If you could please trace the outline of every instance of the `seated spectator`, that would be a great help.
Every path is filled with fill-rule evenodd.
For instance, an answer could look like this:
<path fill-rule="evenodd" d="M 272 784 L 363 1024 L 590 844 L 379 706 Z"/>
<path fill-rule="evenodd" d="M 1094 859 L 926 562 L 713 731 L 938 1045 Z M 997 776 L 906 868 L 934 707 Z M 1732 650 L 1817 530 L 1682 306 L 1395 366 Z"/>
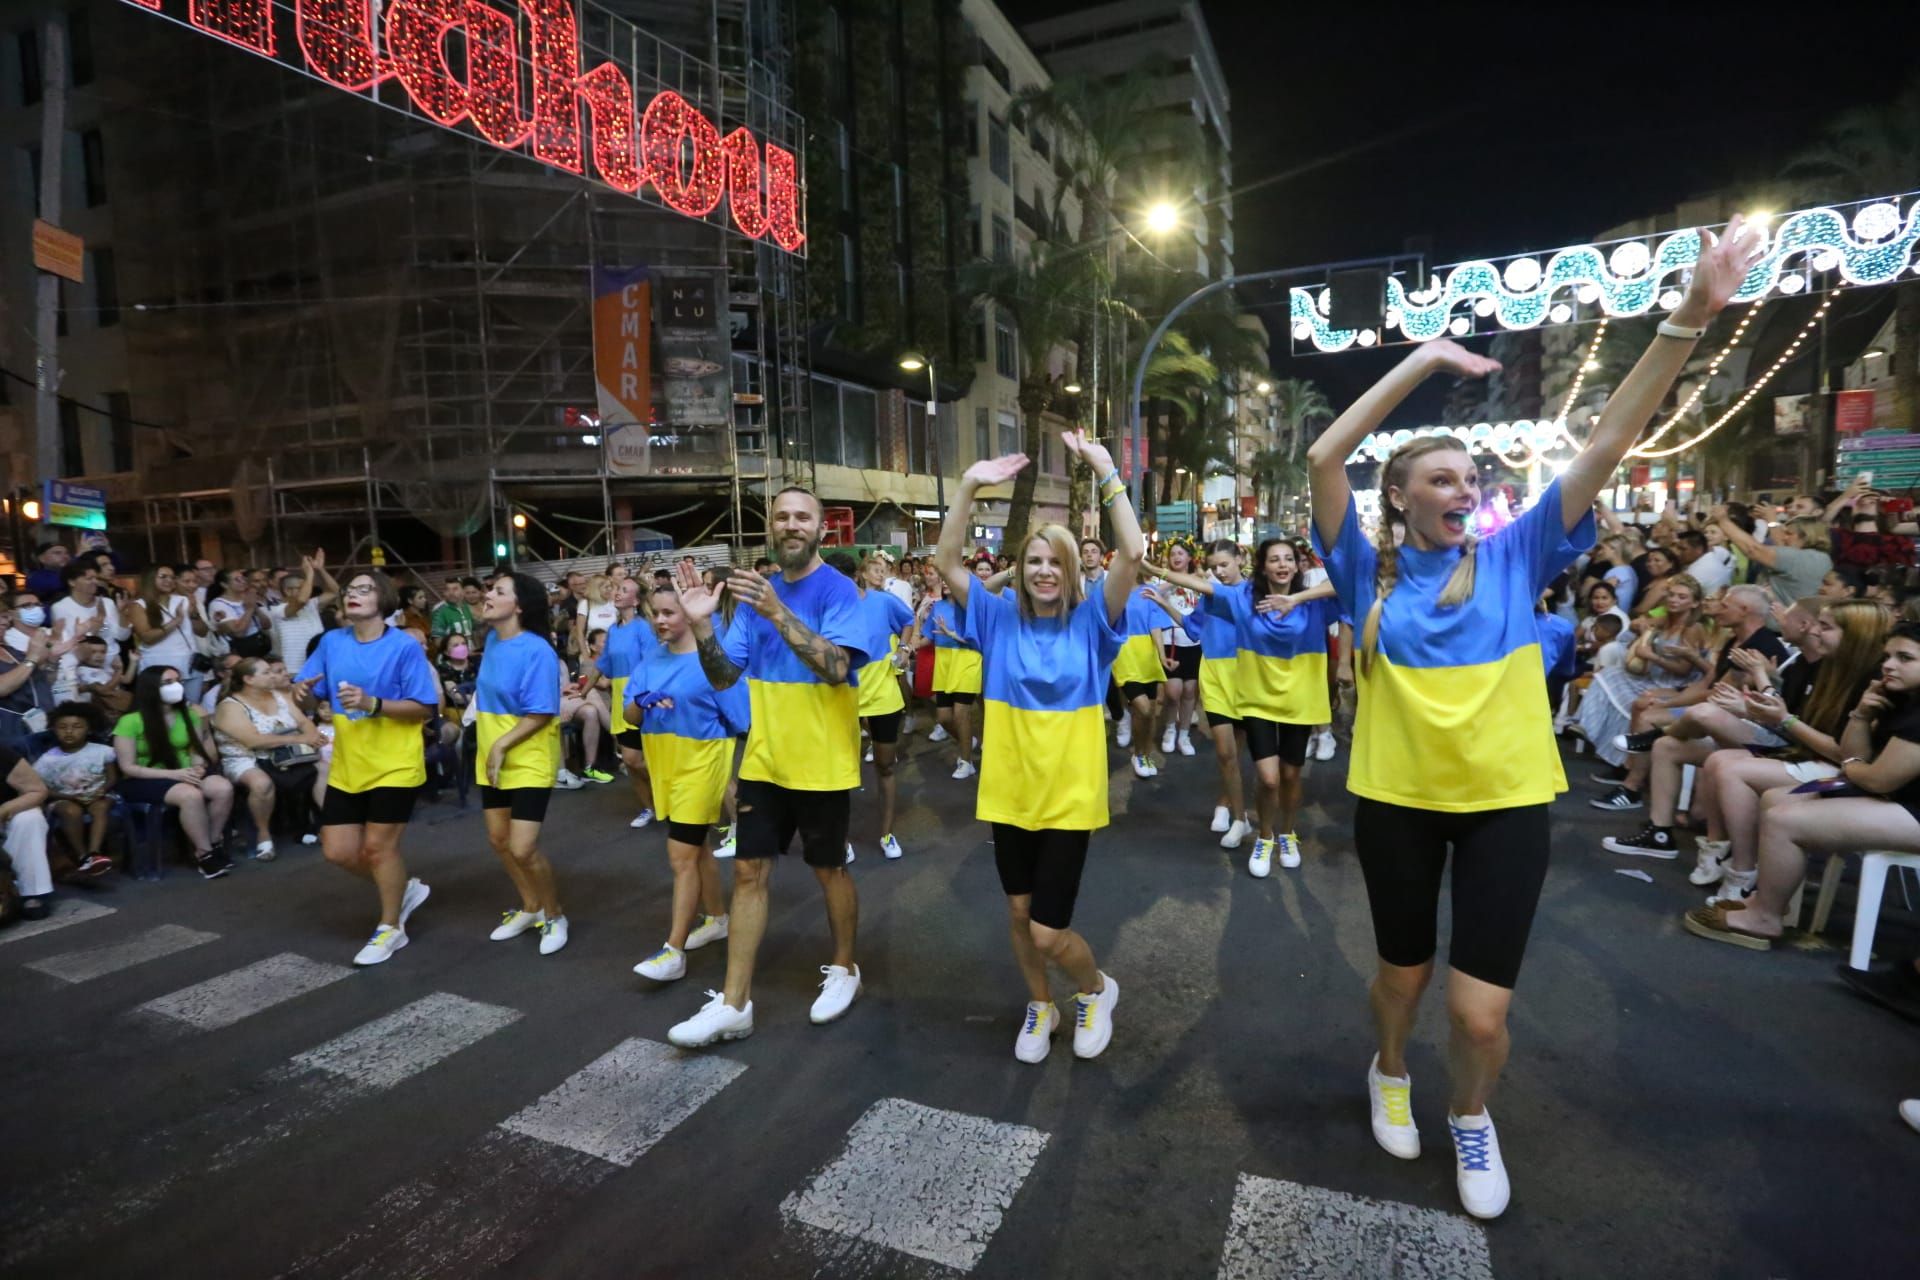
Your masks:
<path fill-rule="evenodd" d="M 82 637 L 72 654 L 60 661 L 53 683 L 53 693 L 57 702 L 79 702 L 91 704 L 110 723 L 131 706 L 131 680 L 122 666 L 108 664 L 108 647 L 103 637 L 95 634 Z"/>
<path fill-rule="evenodd" d="M 418 629 L 423 637 L 430 638 L 432 627 L 429 594 L 425 586 L 416 584 L 399 588 L 400 608 L 387 618 L 388 624 L 398 629 Z"/>
<path fill-rule="evenodd" d="M 226 686 L 234 669 L 242 659 L 240 655 L 227 652 L 212 661 L 212 671 L 207 680 L 207 687 L 200 700 L 199 707 L 205 719 L 211 721 L 218 704 L 225 695 Z"/>
<path fill-rule="evenodd" d="M 43 809 L 48 796 L 45 782 L 28 762 L 11 747 L 0 746 L 0 831 L 4 832 L 4 848 L 11 875 L 0 879 L 0 886 L 10 890 L 9 897 L 17 898 L 19 918 L 36 921 L 49 915 L 53 884 L 47 856 L 48 825 Z"/>
<path fill-rule="evenodd" d="M 1672 547 L 1683 571 L 1695 578 L 1708 593 L 1725 588 L 1733 583 L 1735 567 L 1733 555 L 1727 550 L 1723 531 L 1715 541 L 1713 530 L 1686 529 L 1679 534 Z"/>
<path fill-rule="evenodd" d="M 55 704 L 52 694 L 52 673 L 59 661 L 78 644 L 78 636 L 60 640 L 45 625 L 46 611 L 32 592 L 18 592 L 0 596 L 0 675 L 0 745 L 23 751 L 28 738 L 46 726 L 46 718 Z"/>
<path fill-rule="evenodd" d="M 1871 683 L 1849 715 L 1838 746 L 1843 758 L 1836 778 L 1808 784 L 1814 791 L 1783 787 L 1764 793 L 1759 827 L 1757 875 L 1753 891 L 1741 902 L 1723 902 L 1688 912 L 1681 923 L 1696 936 L 1765 951 L 1784 933 L 1786 906 L 1805 877 L 1808 850 L 1823 849 L 1835 854 L 1866 850 L 1920 853 L 1920 690 L 1920 628 L 1902 624 L 1887 637 L 1879 679 Z"/>
<path fill-rule="evenodd" d="M 1702 594 L 1691 578 L 1682 575 L 1665 588 L 1664 616 L 1641 629 L 1629 645 L 1626 665 L 1598 676 L 1581 704 L 1580 731 L 1608 764 L 1625 765 L 1630 749 L 1622 740 L 1664 721 L 1663 710 L 1706 700 L 1706 685 L 1700 677 L 1711 665 L 1707 634 L 1700 618 Z M 1637 794 L 1630 803 L 1610 807 L 1639 808 Z"/>
<path fill-rule="evenodd" d="M 1831 530 L 1820 517 L 1797 516 L 1771 530 L 1769 542 L 1762 543 L 1732 522 L 1724 508 L 1716 508 L 1716 519 L 1732 544 L 1748 557 L 1755 569 L 1757 583 L 1767 589 L 1780 604 L 1788 605 L 1805 596 L 1816 594 L 1821 581 L 1833 566 L 1828 551 Z"/>
<path fill-rule="evenodd" d="M 1818 595 L 1824 599 L 1839 600 L 1860 598 L 1865 595 L 1868 583 L 1866 577 L 1857 569 L 1847 565 L 1837 565 L 1822 578 Z"/>
<path fill-rule="evenodd" d="M 114 798 L 111 793 L 118 776 L 113 749 L 90 738 L 103 731 L 105 722 L 98 709 L 83 702 L 65 702 L 55 708 L 50 726 L 56 743 L 40 754 L 32 766 L 45 783 L 49 797 L 47 811 L 56 834 L 79 875 L 96 876 L 112 870 L 113 864 L 103 853 Z"/>
<path fill-rule="evenodd" d="M 582 778 L 598 783 L 611 783 L 615 777 L 598 767 L 599 751 L 603 734 L 612 734 L 609 696 L 596 687 L 597 664 L 603 652 L 607 631 L 596 627 L 587 637 L 588 665 L 593 669 L 576 676 L 569 672 L 564 685 L 557 724 L 577 723 L 580 727 L 583 755 Z"/>
<path fill-rule="evenodd" d="M 234 799 L 232 785 L 220 770 L 217 753 L 200 710 L 184 705 L 184 688 L 178 670 L 169 667 L 144 670 L 136 680 L 133 709 L 121 717 L 114 730 L 114 745 L 121 779 L 117 789 L 124 801 L 152 806 L 164 804 L 176 809 L 201 874 L 209 880 L 231 871 L 231 861 L 224 850 L 226 825 Z"/>
<path fill-rule="evenodd" d="M 224 777 L 244 793 L 255 828 L 254 859 L 267 862 L 277 855 L 271 824 L 278 795 L 306 789 L 313 793 L 316 815 L 324 787 L 318 753 L 324 742 L 313 722 L 300 710 L 288 693 L 289 679 L 284 662 L 242 658 L 234 668 L 212 722 Z"/>

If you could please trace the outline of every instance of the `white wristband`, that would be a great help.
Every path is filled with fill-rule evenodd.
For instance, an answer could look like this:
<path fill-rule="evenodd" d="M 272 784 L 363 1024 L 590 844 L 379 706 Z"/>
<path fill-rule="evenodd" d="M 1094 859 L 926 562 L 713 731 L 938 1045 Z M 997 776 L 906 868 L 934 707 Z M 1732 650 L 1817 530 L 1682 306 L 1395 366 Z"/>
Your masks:
<path fill-rule="evenodd" d="M 1707 332 L 1707 326 L 1693 327 L 1678 325 L 1663 319 L 1657 326 L 1656 332 L 1660 336 L 1692 341 L 1702 338 Z"/>

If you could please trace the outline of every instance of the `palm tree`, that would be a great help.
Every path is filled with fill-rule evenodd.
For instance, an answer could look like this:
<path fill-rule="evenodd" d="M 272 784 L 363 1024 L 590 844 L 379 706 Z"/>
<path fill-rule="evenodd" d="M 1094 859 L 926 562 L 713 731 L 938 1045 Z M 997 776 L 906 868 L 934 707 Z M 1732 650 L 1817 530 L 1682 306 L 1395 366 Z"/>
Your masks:
<path fill-rule="evenodd" d="M 1843 201 L 1908 190 L 1920 172 L 1920 78 L 1910 81 L 1890 103 L 1853 109 L 1836 117 L 1825 129 L 1823 139 L 1786 166 L 1784 176 L 1795 185 L 1795 195 L 1807 200 Z M 1909 278 L 1895 285 L 1894 349 L 1891 355 L 1895 423 L 1912 423 L 1920 409 L 1920 282 Z"/>
<path fill-rule="evenodd" d="M 1336 416 L 1325 394 L 1309 379 L 1289 378 L 1273 383 L 1267 398 L 1273 409 L 1288 458 L 1298 458 L 1304 445 L 1310 442 L 1315 424 L 1330 421 Z"/>
<path fill-rule="evenodd" d="M 1307 480 L 1307 470 L 1304 462 L 1281 449 L 1270 448 L 1259 451 L 1251 458 L 1247 469 L 1263 514 L 1268 523 L 1277 523 L 1282 500 L 1286 495 L 1304 490 Z"/>

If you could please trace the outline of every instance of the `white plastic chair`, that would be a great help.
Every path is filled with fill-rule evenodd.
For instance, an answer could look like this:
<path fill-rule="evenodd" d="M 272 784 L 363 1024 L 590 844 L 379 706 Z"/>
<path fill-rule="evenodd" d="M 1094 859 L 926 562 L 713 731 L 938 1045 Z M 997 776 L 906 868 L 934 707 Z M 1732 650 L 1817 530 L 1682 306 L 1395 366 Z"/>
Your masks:
<path fill-rule="evenodd" d="M 1676 812 L 1690 812 L 1690 805 L 1697 773 L 1697 766 L 1687 763 L 1682 769 L 1681 782 L 1676 808 Z"/>
<path fill-rule="evenodd" d="M 1882 902 L 1884 887 L 1889 870 L 1896 867 L 1905 868 L 1920 872 L 1920 854 L 1873 852 L 1864 854 L 1863 858 L 1849 965 L 1853 970 L 1866 971 L 1870 964 L 1873 939 Z"/>

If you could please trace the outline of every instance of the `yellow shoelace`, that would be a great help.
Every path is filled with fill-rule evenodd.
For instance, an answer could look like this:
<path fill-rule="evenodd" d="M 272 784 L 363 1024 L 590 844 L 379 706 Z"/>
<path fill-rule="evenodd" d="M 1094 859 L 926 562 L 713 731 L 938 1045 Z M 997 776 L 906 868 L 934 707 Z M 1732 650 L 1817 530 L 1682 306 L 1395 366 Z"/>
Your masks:
<path fill-rule="evenodd" d="M 1410 1085 L 1382 1083 L 1379 1087 L 1389 1122 L 1395 1126 L 1411 1125 L 1410 1104 Z"/>

